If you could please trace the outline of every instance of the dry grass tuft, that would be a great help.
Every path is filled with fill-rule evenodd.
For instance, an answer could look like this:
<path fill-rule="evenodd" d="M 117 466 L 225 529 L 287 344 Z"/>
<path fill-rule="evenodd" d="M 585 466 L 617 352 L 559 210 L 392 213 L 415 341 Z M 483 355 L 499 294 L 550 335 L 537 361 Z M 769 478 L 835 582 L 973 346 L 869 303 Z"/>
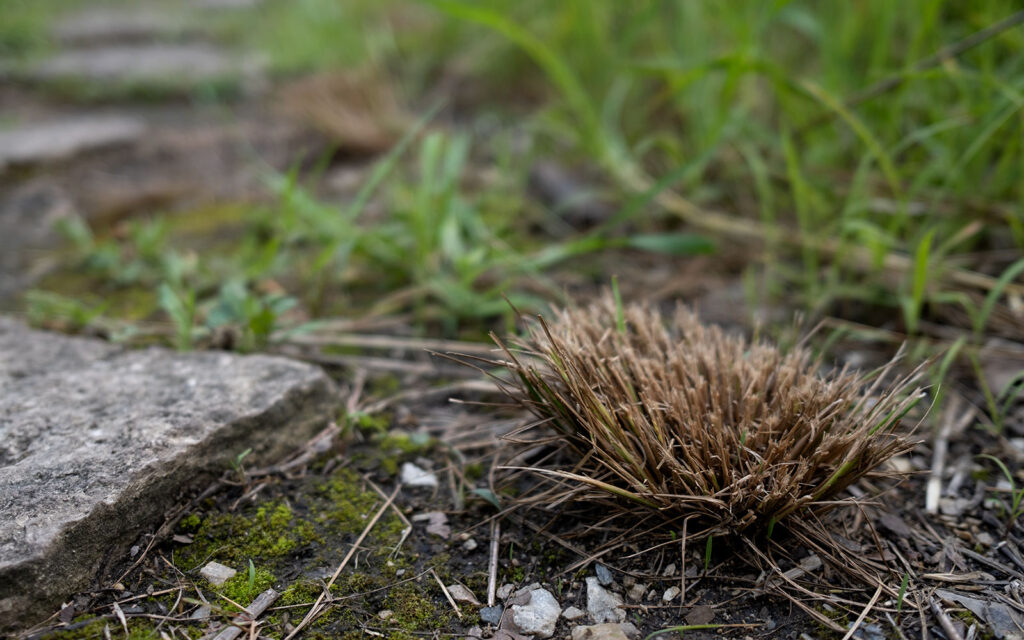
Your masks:
<path fill-rule="evenodd" d="M 693 313 L 681 305 L 669 320 L 644 305 L 618 307 L 610 295 L 591 306 L 561 311 L 551 324 L 541 319 L 530 326 L 528 336 L 510 348 L 494 336 L 508 360 L 499 362 L 514 374 L 507 392 L 541 419 L 528 432 L 549 424 L 557 434 L 552 440 L 567 448 L 566 464 L 530 467 L 553 482 L 543 501 L 595 502 L 619 511 L 651 510 L 669 521 L 689 520 L 689 532 L 755 535 L 771 531 L 777 521 L 810 523 L 838 503 L 835 495 L 894 455 L 907 451 L 912 444 L 896 427 L 921 396 L 913 374 L 887 384 L 893 365 L 868 376 L 845 370 L 823 374 L 807 350 L 799 346 L 786 353 L 773 346 L 725 334 L 719 327 L 703 325 Z"/>
<path fill-rule="evenodd" d="M 323 73 L 300 79 L 288 84 L 279 91 L 281 105 L 286 112 L 309 124 L 329 136 L 347 151 L 363 153 L 378 153 L 391 148 L 411 124 L 411 119 L 401 107 L 393 89 L 383 74 L 365 72 Z"/>

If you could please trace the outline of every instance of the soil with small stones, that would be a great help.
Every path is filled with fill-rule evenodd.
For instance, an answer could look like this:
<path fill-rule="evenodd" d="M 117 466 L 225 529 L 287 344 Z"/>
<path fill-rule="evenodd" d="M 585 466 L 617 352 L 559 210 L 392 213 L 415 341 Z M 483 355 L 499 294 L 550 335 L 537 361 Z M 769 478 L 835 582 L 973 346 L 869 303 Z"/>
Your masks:
<path fill-rule="evenodd" d="M 83 594 L 31 637 L 73 637 L 87 625 L 119 627 L 115 601 L 130 622 L 144 621 L 147 628 L 196 636 L 224 625 L 232 613 L 220 590 L 199 579 L 198 571 L 206 560 L 224 560 L 246 576 L 246 559 L 231 545 L 245 546 L 258 529 L 230 530 L 224 539 L 206 539 L 214 530 L 201 524 L 236 515 L 251 523 L 255 514 L 287 504 L 292 514 L 285 536 L 312 521 L 320 538 L 304 540 L 285 553 L 252 558 L 256 568 L 271 570 L 275 590 L 307 599 L 288 598 L 266 613 L 260 633 L 283 638 L 299 623 L 368 522 L 396 489 L 400 465 L 409 461 L 438 475 L 437 488 L 401 487 L 393 504 L 413 525 L 408 538 L 394 537 L 404 526 L 389 507 L 376 526 L 391 533 L 370 534 L 341 571 L 322 614 L 300 637 L 339 637 L 348 634 L 492 636 L 494 628 L 480 621 L 477 607 L 463 602 L 457 615 L 438 584 L 463 584 L 486 606 L 493 521 L 500 522 L 495 586 L 536 584 L 552 592 L 561 607 L 587 610 L 586 577 L 596 576 L 598 561 L 612 571 L 610 591 L 621 594 L 627 618 L 644 635 L 679 624 L 714 624 L 718 629 L 688 631 L 689 637 L 827 637 L 851 625 L 871 597 L 839 567 L 806 563 L 813 551 L 787 545 L 784 530 L 773 537 L 792 554 L 773 557 L 784 572 L 810 565 L 811 571 L 794 576 L 795 584 L 821 596 L 799 598 L 812 614 L 778 593 L 751 559 L 750 549 L 727 539 L 716 540 L 709 557 L 704 546 L 683 551 L 673 532 L 631 533 L 626 544 L 608 545 L 636 523 L 620 520 L 593 528 L 597 514 L 568 515 L 565 507 L 501 513 L 479 494 L 490 487 L 486 474 L 497 447 L 481 445 L 518 416 L 477 409 L 468 413 L 441 402 L 395 403 L 372 425 L 335 438 L 329 451 L 285 472 L 251 471 L 243 480 L 235 470 L 188 505 L 155 538 L 140 538 L 137 557 L 114 558 L 93 593 Z M 857 638 L 918 637 L 922 612 L 930 633 L 949 637 L 929 609 L 929 597 L 940 604 L 950 624 L 965 637 L 970 627 L 1012 638 L 1024 568 L 1019 542 L 1024 533 L 1016 523 L 1010 530 L 987 500 L 990 489 L 984 478 L 965 477 L 942 505 L 949 515 L 925 513 L 921 506 L 927 479 L 920 473 L 895 486 L 860 485 L 855 491 L 881 492 L 882 498 L 863 508 L 842 510 L 825 523 L 845 549 L 891 568 L 894 589 L 904 573 L 915 576 L 902 606 L 888 597 L 877 601 Z M 323 487 L 342 478 L 351 484 L 335 496 L 362 510 L 356 523 L 331 519 Z M 428 532 L 430 513 L 444 513 L 449 533 Z M 411 617 L 395 594 L 429 610 L 426 618 Z M 573 627 L 588 622 L 561 619 L 554 637 L 567 637 Z M 672 587 L 685 588 L 685 595 L 666 603 L 661 596 Z M 206 602 L 214 605 L 214 612 L 194 620 Z M 495 398 L 470 394 L 469 401 Z"/>
<path fill-rule="evenodd" d="M 714 624 L 717 629 L 687 631 L 687 638 L 838 637 L 867 610 L 854 637 L 872 640 L 919 637 L 1024 637 L 1024 529 L 1006 513 L 1014 498 L 996 466 L 977 456 L 991 454 L 1015 470 L 1024 462 L 1024 407 L 1011 412 L 998 435 L 984 429 L 983 396 L 967 368 L 952 372 L 968 421 L 932 420 L 917 433 L 923 442 L 899 464 L 912 474 L 895 486 L 862 482 L 851 491 L 871 499 L 862 507 L 842 510 L 826 523 L 846 550 L 889 569 L 888 587 L 896 594 L 906 577 L 904 600 L 849 581 L 843 569 L 827 564 L 793 578 L 787 598 L 777 592 L 743 545 L 725 539 L 684 553 L 676 532 L 650 532 L 601 552 L 637 523 L 619 520 L 594 529 L 595 514 L 569 514 L 569 506 L 501 513 L 487 500 L 491 463 L 506 448 L 496 437 L 520 424 L 524 416 L 443 403 L 392 401 L 375 423 L 336 436 L 330 449 L 284 471 L 229 470 L 220 482 L 168 514 L 165 525 L 143 534 L 129 557 L 111 557 L 90 591 L 75 595 L 51 619 L 25 632 L 29 637 L 110 637 L 126 626 L 141 637 L 193 637 L 224 626 L 235 614 L 223 591 L 198 577 L 204 561 L 220 558 L 240 572 L 231 593 L 250 597 L 254 588 L 269 586 L 284 594 L 262 619 L 260 634 L 282 638 L 293 631 L 325 589 L 326 609 L 298 637 L 494 636 L 494 630 L 479 620 L 479 607 L 461 602 L 457 614 L 439 585 L 463 584 L 485 605 L 492 570 L 498 587 L 538 584 L 552 592 L 561 607 L 587 608 L 585 578 L 596 575 L 597 561 L 612 570 L 611 591 L 622 594 L 627 617 L 643 635 L 680 624 Z M 330 145 L 303 123 L 278 114 L 268 93 L 248 94 L 231 102 L 228 119 L 219 107 L 202 108 L 178 94 L 153 99 L 117 98 L 69 105 L 67 95 L 24 82 L 0 88 L 0 109 L 13 118 L 34 121 L 117 112 L 145 122 L 147 134 L 34 162 L 20 161 L 0 173 L 3 203 L 41 202 L 40 220 L 79 215 L 106 227 L 159 210 L 184 210 L 212 202 L 263 198 L 253 157 L 280 170 L 325 152 Z M 681 298 L 698 304 L 705 318 L 746 332 L 742 286 L 736 275 L 747 256 L 727 255 L 678 261 L 615 254 L 624 291 L 645 293 L 656 304 Z M 433 469 L 440 482 L 436 489 L 402 487 L 393 504 L 414 526 L 403 540 L 403 519 L 388 507 L 329 590 L 325 585 L 397 484 L 398 471 L 405 461 Z M 6 295 L 26 287 L 47 272 L 38 260 L 57 238 L 33 229 L 13 243 L 2 265 L 17 275 Z M 425 360 L 422 352 L 391 350 L 386 355 L 401 372 L 401 392 L 430 394 L 451 371 Z M 837 359 L 865 368 L 888 359 L 891 346 L 842 341 L 832 347 Z M 815 550 L 796 547 L 774 557 L 782 571 L 796 570 Z M 941 467 L 941 493 L 936 514 L 924 510 L 929 472 Z M 565 273 L 564 286 L 578 295 L 594 289 L 594 276 Z M 444 513 L 450 532 L 445 536 L 427 532 L 430 521 L 415 516 Z M 365 163 L 341 149 L 330 169 L 363 168 Z M 884 325 L 868 309 L 843 313 L 846 319 Z M 501 524 L 496 565 L 490 559 L 493 521 Z M 553 637 L 565 638 L 578 624 L 561 619 Z M 661 595 L 674 586 L 686 592 L 665 604 Z M 423 447 L 407 434 L 430 435 L 434 445 Z M 358 407 L 389 398 L 387 393 L 371 393 Z M 949 444 L 940 467 L 936 462 L 936 442 Z M 344 364 L 336 373 L 351 383 L 354 368 Z M 986 373 L 999 362 L 997 355 L 980 363 Z M 787 309 L 775 309 L 772 318 L 789 317 Z M 1021 361 L 1010 349 L 1010 367 Z M 323 355 L 320 363 L 345 362 Z"/>

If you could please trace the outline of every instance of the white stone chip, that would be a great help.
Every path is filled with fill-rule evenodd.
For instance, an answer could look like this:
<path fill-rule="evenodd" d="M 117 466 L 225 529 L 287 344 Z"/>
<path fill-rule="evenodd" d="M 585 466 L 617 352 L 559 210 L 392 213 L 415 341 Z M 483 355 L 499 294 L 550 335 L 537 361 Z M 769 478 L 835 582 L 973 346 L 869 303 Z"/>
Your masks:
<path fill-rule="evenodd" d="M 511 607 L 514 622 L 523 633 L 538 636 L 542 638 L 550 638 L 554 633 L 556 624 L 562 612 L 559 604 L 552 594 L 545 589 L 536 589 L 531 591 L 529 603 L 525 605 L 515 605 Z"/>
<path fill-rule="evenodd" d="M 237 574 L 236 570 L 226 566 L 217 562 L 211 561 L 204 566 L 200 571 L 200 575 L 208 581 L 212 586 L 220 586 Z"/>
<path fill-rule="evenodd" d="M 586 613 L 578 608 L 574 606 L 570 606 L 562 612 L 562 617 L 570 621 L 574 621 L 586 615 Z"/>
<path fill-rule="evenodd" d="M 433 488 L 438 486 L 438 479 L 436 475 L 411 463 L 407 462 L 401 466 L 401 482 L 407 486 L 420 487 L 428 487 Z"/>
<path fill-rule="evenodd" d="M 586 577 L 587 593 L 587 609 L 591 618 L 595 623 L 614 622 L 621 622 L 625 620 L 626 612 L 622 607 L 623 603 L 622 598 L 617 594 L 609 592 L 599 584 L 598 577 Z"/>

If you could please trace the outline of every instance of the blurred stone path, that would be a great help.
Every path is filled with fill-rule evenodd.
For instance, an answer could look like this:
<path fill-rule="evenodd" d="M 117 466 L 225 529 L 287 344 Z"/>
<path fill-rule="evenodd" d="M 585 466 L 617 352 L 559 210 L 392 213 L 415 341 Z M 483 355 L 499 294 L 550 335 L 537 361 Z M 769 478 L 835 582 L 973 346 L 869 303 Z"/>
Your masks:
<path fill-rule="evenodd" d="M 213 40 L 202 24 L 227 12 L 255 7 L 252 1 L 199 0 L 187 3 L 154 1 L 113 7 L 94 2 L 56 21 L 51 31 L 58 48 L 49 56 L 0 73 L 0 108 L 0 309 L 12 309 L 12 297 L 27 287 L 46 269 L 38 264 L 40 256 L 59 241 L 53 230 L 54 220 L 74 215 L 102 225 L 141 214 L 172 212 L 223 201 L 249 201 L 259 196 L 266 169 L 285 170 L 294 162 L 327 147 L 304 125 L 281 115 L 269 99 L 269 88 L 259 60 Z M 206 93 L 224 98 L 201 100 Z"/>
<path fill-rule="evenodd" d="M 317 368 L 279 358 L 211 353 L 181 354 L 162 349 L 131 351 L 105 342 L 30 330 L 19 322 L 0 316 L 0 629 L 25 628 L 52 613 L 74 591 L 90 588 L 100 562 L 129 557 L 128 546 L 161 522 L 184 490 L 223 472 L 240 453 L 252 447 L 252 461 L 281 457 L 331 419 L 336 397 L 331 381 Z M 53 224 L 76 215 L 101 227 L 135 216 L 179 211 L 224 201 L 245 202 L 261 197 L 260 184 L 268 168 L 282 170 L 324 144 L 303 125 L 274 113 L 259 66 L 196 30 L 208 14 L 253 6 L 251 1 L 206 0 L 182 5 L 152 1 L 125 7 L 90 6 L 52 25 L 58 48 L 50 57 L 0 72 L 0 307 L 13 309 L 17 294 L 46 272 L 45 253 L 60 243 Z M 196 97 L 225 85 L 229 99 L 203 102 Z"/>
<path fill-rule="evenodd" d="M 208 352 L 180 354 L 163 349 L 129 350 L 101 341 L 30 330 L 19 323 L 0 317 L 0 629 L 35 623 L 71 593 L 88 588 L 101 562 L 113 552 L 124 553 L 142 529 L 161 523 L 184 489 L 221 474 L 240 453 L 252 447 L 250 462 L 274 459 L 290 452 L 325 425 L 336 402 L 332 383 L 320 369 L 281 358 Z"/>

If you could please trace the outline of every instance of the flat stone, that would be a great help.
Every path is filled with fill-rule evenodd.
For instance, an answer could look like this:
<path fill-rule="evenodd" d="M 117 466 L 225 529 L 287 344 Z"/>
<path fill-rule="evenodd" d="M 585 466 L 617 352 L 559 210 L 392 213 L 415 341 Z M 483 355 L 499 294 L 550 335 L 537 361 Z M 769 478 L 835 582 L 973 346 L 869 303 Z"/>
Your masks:
<path fill-rule="evenodd" d="M 587 610 L 593 622 L 597 623 L 614 622 L 622 622 L 626 616 L 626 612 L 622 607 L 623 603 L 622 598 L 617 594 L 608 591 L 599 584 L 598 577 L 586 577 L 587 593 Z"/>
<path fill-rule="evenodd" d="M 571 633 L 572 640 L 630 640 L 624 632 L 618 623 L 603 623 L 595 625 L 575 627 Z"/>
<path fill-rule="evenodd" d="M 178 17 L 148 8 L 120 8 L 99 7 L 85 10 L 60 19 L 53 29 L 54 36 L 64 44 L 78 44 L 128 42 L 147 40 L 174 34 L 181 31 L 181 22 Z"/>
<path fill-rule="evenodd" d="M 513 622 L 524 634 L 535 635 L 541 638 L 550 638 L 554 633 L 556 624 L 561 614 L 561 607 L 552 594 L 545 589 L 534 589 L 530 594 L 530 601 L 524 605 L 515 605 L 511 606 Z"/>
<path fill-rule="evenodd" d="M 136 117 L 111 115 L 107 116 L 75 116 L 35 123 L 0 132 L 0 171 L 10 165 L 30 165 L 64 159 L 83 152 L 126 143 L 139 139 L 145 131 L 145 124 Z"/>
<path fill-rule="evenodd" d="M 574 606 L 570 606 L 563 611 L 561 616 L 570 621 L 574 621 L 581 618 L 586 615 L 586 613 Z"/>
<path fill-rule="evenodd" d="M 479 606 L 480 603 L 472 592 L 466 587 L 458 583 L 455 583 L 446 587 L 453 599 L 457 602 L 465 603 Z"/>
<path fill-rule="evenodd" d="M 495 625 L 499 624 L 504 610 L 502 606 L 498 605 L 494 606 L 480 608 L 479 615 L 481 620 L 490 624 Z"/>
<path fill-rule="evenodd" d="M 243 70 L 221 50 L 206 44 L 163 44 L 117 45 L 77 50 L 68 50 L 41 61 L 31 68 L 30 74 L 39 79 L 118 84 L 142 84 L 172 87 L 226 79 L 239 75 Z"/>
<path fill-rule="evenodd" d="M 665 602 L 670 602 L 676 598 L 680 594 L 681 590 L 679 586 L 672 586 L 667 589 L 662 596 L 662 600 Z"/>
<path fill-rule="evenodd" d="M 599 581 L 602 586 L 608 586 L 612 584 L 614 577 L 611 571 L 603 564 L 597 563 L 595 566 L 595 571 Z"/>
<path fill-rule="evenodd" d="M 217 562 L 212 561 L 204 565 L 199 574 L 214 586 L 221 586 L 237 574 L 237 570 Z"/>
<path fill-rule="evenodd" d="M 336 407 L 336 393 L 328 377 L 318 368 L 277 357 L 243 356 L 213 352 L 179 353 L 163 349 L 129 350 L 101 341 L 31 330 L 15 320 L 0 317 L 0 632 L 16 624 L 25 628 L 76 592 L 89 586 L 102 559 L 124 555 L 140 533 L 159 523 L 184 489 L 200 486 L 224 471 L 242 450 L 254 449 L 246 462 L 261 464 L 285 455 L 321 428 Z"/>

